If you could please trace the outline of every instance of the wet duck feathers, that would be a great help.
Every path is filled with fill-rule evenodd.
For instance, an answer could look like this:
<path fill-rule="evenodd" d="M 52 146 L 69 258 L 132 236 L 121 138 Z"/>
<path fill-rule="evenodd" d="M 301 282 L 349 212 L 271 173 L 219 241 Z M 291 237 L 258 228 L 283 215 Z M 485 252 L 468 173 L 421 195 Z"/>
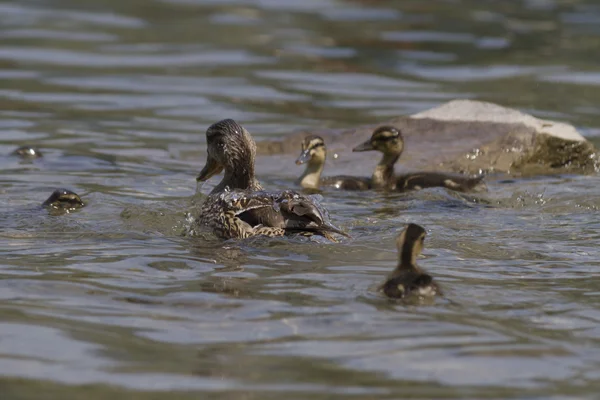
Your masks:
<path fill-rule="evenodd" d="M 254 168 L 256 144 L 246 129 L 233 120 L 227 118 L 212 125 L 207 130 L 207 161 L 196 180 L 203 182 L 224 170 L 224 176 L 220 183 L 213 189 L 201 207 L 200 215 L 197 220 L 198 224 L 211 228 L 216 235 L 223 238 L 244 238 L 257 235 L 280 236 L 294 233 L 317 234 L 332 239 L 331 233 L 347 235 L 330 222 L 328 213 L 319 202 L 318 197 L 302 195 L 290 190 L 279 192 L 266 192 L 255 177 Z"/>

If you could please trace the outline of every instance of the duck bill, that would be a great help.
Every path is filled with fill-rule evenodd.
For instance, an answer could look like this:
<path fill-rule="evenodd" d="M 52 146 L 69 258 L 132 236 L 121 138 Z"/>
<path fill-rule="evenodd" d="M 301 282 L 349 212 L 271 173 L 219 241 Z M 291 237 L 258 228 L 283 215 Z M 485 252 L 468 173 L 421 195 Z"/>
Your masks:
<path fill-rule="evenodd" d="M 206 164 L 198 175 L 196 179 L 199 183 L 207 180 L 213 176 L 220 173 L 224 168 L 220 163 L 209 155 L 207 159 Z"/>
<path fill-rule="evenodd" d="M 370 140 L 367 141 L 357 146 L 352 149 L 353 152 L 359 152 L 370 151 L 375 150 Z"/>
<path fill-rule="evenodd" d="M 308 148 L 307 150 L 303 150 L 300 155 L 295 162 L 297 164 L 295 165 L 300 165 L 310 161 L 311 157 L 310 151 Z"/>

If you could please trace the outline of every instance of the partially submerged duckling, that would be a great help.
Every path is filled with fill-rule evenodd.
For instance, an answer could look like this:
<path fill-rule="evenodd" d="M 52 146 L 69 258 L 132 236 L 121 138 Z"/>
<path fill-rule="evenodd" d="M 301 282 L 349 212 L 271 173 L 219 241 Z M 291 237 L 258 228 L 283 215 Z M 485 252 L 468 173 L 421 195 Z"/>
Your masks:
<path fill-rule="evenodd" d="M 383 126 L 376 129 L 368 140 L 354 148 L 352 152 L 375 151 L 383 152 L 383 157 L 376 167 L 371 180 L 372 188 L 399 191 L 418 190 L 433 187 L 444 187 L 458 192 L 477 191 L 484 191 L 488 189 L 483 180 L 484 176 L 471 177 L 455 174 L 436 172 L 417 172 L 404 174 L 396 176 L 393 167 L 400 157 L 404 149 L 404 140 L 400 131 L 393 126 Z"/>
<path fill-rule="evenodd" d="M 54 209 L 67 211 L 71 211 L 82 207 L 85 205 L 79 196 L 75 193 L 69 190 L 65 189 L 56 189 L 50 196 L 47 200 L 42 203 L 42 206 Z"/>
<path fill-rule="evenodd" d="M 281 192 L 265 192 L 255 176 L 254 168 L 255 164 L 256 145 L 248 131 L 232 119 L 225 119 L 210 126 L 206 132 L 208 157 L 205 166 L 196 178 L 198 182 L 203 182 L 224 170 L 224 176 L 220 183 L 213 189 L 201 207 L 201 213 L 195 223 L 211 228 L 216 235 L 222 238 L 244 238 L 258 235 L 281 236 L 293 233 L 300 233 L 308 235 L 317 234 L 333 240 L 331 233 L 347 235 L 342 231 L 331 224 L 328 214 L 315 197 L 302 195 L 289 190 Z"/>
<path fill-rule="evenodd" d="M 415 295 L 423 297 L 432 297 L 436 295 L 442 295 L 440 287 L 434 282 L 432 276 L 428 274 L 415 263 L 423 248 L 426 232 L 424 228 L 416 224 L 410 223 L 398 237 L 396 241 L 399 257 L 399 261 L 398 265 L 380 288 L 387 297 L 403 299 L 411 295 Z"/>
<path fill-rule="evenodd" d="M 22 146 L 12 151 L 12 155 L 20 156 L 19 157 L 28 159 L 39 158 L 43 157 L 43 155 L 40 150 L 34 147 L 30 146 Z"/>
<path fill-rule="evenodd" d="M 322 178 L 321 176 L 326 160 L 326 147 L 323 139 L 319 136 L 313 135 L 309 135 L 302 141 L 302 150 L 296 161 L 296 165 L 307 164 L 306 168 L 299 180 L 299 184 L 306 189 L 319 189 L 320 186 L 331 186 L 338 189 L 349 190 L 368 190 L 371 186 L 369 178 L 364 178 L 348 176 L 335 176 Z"/>

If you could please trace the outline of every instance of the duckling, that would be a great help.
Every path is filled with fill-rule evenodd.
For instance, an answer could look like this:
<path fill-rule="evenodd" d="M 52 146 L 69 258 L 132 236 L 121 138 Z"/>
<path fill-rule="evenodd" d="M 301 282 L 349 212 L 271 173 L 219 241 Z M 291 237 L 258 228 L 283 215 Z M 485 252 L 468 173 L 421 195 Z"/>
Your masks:
<path fill-rule="evenodd" d="M 201 213 L 195 222 L 199 225 L 209 227 L 218 236 L 225 239 L 234 238 L 245 238 L 257 235 L 280 236 L 296 233 L 307 235 L 320 235 L 334 241 L 332 233 L 349 236 L 330 222 L 328 213 L 321 205 L 318 198 L 314 196 L 305 196 L 290 190 L 279 192 L 266 192 L 254 175 L 256 145 L 249 132 L 232 119 L 225 119 L 210 126 L 206 132 L 208 157 L 204 167 L 196 178 L 198 182 L 203 182 L 224 170 L 224 176 L 220 183 L 213 189 L 201 207 Z"/>
<path fill-rule="evenodd" d="M 336 176 L 321 178 L 322 171 L 323 171 L 326 159 L 326 147 L 323 139 L 319 136 L 313 135 L 309 135 L 302 141 L 302 150 L 296 161 L 296 165 L 307 164 L 305 171 L 301 176 L 298 182 L 304 189 L 319 189 L 320 185 L 331 186 L 338 189 L 349 190 L 366 190 L 371 188 L 370 178 L 364 178 L 348 176 Z"/>
<path fill-rule="evenodd" d="M 380 289 L 387 297 L 403 299 L 411 295 L 415 295 L 423 297 L 432 297 L 436 295 L 442 295 L 441 289 L 433 280 L 432 276 L 427 273 L 417 266 L 416 261 L 423 248 L 426 232 L 424 228 L 416 224 L 410 223 L 397 238 L 396 242 L 399 255 L 399 261 L 398 265 L 390 275 Z"/>
<path fill-rule="evenodd" d="M 423 172 L 409 173 L 396 176 L 394 172 L 394 166 L 400 157 L 404 149 L 404 138 L 399 130 L 390 126 L 383 126 L 376 129 L 369 140 L 353 148 L 353 152 L 371 151 L 375 150 L 383 153 L 383 157 L 376 167 L 371 180 L 372 187 L 376 189 L 382 189 L 401 192 L 411 190 L 418 190 L 433 187 L 444 187 L 458 192 L 477 191 L 484 191 L 488 189 L 483 181 L 484 175 L 472 177 L 455 174 L 436 172 Z"/>
<path fill-rule="evenodd" d="M 11 154 L 14 155 L 18 156 L 25 159 L 30 159 L 39 158 L 43 157 L 43 156 L 42 152 L 38 149 L 34 147 L 30 146 L 21 146 L 13 151 Z"/>
<path fill-rule="evenodd" d="M 54 209 L 57 209 L 69 211 L 83 207 L 85 204 L 77 194 L 69 190 L 65 189 L 56 189 L 50 196 L 47 200 L 42 203 L 42 206 Z"/>

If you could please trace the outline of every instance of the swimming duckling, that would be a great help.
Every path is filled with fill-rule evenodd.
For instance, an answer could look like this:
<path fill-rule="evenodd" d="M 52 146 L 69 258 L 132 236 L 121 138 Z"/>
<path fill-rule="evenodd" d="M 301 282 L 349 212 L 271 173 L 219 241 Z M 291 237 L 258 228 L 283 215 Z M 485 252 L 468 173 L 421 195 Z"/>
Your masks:
<path fill-rule="evenodd" d="M 255 164 L 256 145 L 249 132 L 232 119 L 225 119 L 210 126 L 206 132 L 208 158 L 204 167 L 197 177 L 197 182 L 203 182 L 224 170 L 224 176 L 220 183 L 213 189 L 201 207 L 201 213 L 195 223 L 209 227 L 220 238 L 245 238 L 257 235 L 280 236 L 295 233 L 308 235 L 317 234 L 333 240 L 332 233 L 348 236 L 344 232 L 331 224 L 328 213 L 314 196 L 305 196 L 290 190 L 279 192 L 266 192 L 256 178 L 254 170 Z"/>
<path fill-rule="evenodd" d="M 380 289 L 387 296 L 391 298 L 405 298 L 410 295 L 415 295 L 423 297 L 432 297 L 436 295 L 442 295 L 441 289 L 433 280 L 432 276 L 427 273 L 417 266 L 416 261 L 423 248 L 426 232 L 424 228 L 416 224 L 410 223 L 397 238 L 396 242 L 399 255 L 399 261 L 398 265 L 390 275 Z"/>
<path fill-rule="evenodd" d="M 30 146 L 21 146 L 13 151 L 12 154 L 20 157 L 26 159 L 31 159 L 44 157 L 40 150 L 34 147 Z"/>
<path fill-rule="evenodd" d="M 366 190 L 371 188 L 370 178 L 364 178 L 348 176 L 335 176 L 322 178 L 321 176 L 326 160 L 326 147 L 323 139 L 319 136 L 313 135 L 309 135 L 302 141 L 302 150 L 296 161 L 296 165 L 307 164 L 305 171 L 301 176 L 298 183 L 305 189 L 319 189 L 320 186 L 331 186 L 338 189 L 349 190 Z"/>
<path fill-rule="evenodd" d="M 477 191 L 484 191 L 488 189 L 483 180 L 484 176 L 471 177 L 455 174 L 436 172 L 417 172 L 404 174 L 396 176 L 393 167 L 400 157 L 404 149 L 404 140 L 400 131 L 392 126 L 381 126 L 374 131 L 370 139 L 354 148 L 353 152 L 371 151 L 375 150 L 383 153 L 383 157 L 376 167 L 371 180 L 371 184 L 373 188 L 397 191 L 417 190 L 434 187 L 444 187 L 458 192 Z"/>
<path fill-rule="evenodd" d="M 77 194 L 69 190 L 65 189 L 56 189 L 50 196 L 47 200 L 42 203 L 42 206 L 54 209 L 58 209 L 68 211 L 74 210 L 83 207 L 85 204 Z"/>
<path fill-rule="evenodd" d="M 383 126 L 376 129 L 369 140 L 353 148 L 352 152 L 358 152 L 371 151 L 375 150 L 383 153 L 383 157 L 376 167 L 371 180 L 372 187 L 378 189 L 387 189 L 394 190 L 394 185 L 393 181 L 394 175 L 394 166 L 400 157 L 404 149 L 404 140 L 400 131 L 394 127 L 388 126 Z"/>

